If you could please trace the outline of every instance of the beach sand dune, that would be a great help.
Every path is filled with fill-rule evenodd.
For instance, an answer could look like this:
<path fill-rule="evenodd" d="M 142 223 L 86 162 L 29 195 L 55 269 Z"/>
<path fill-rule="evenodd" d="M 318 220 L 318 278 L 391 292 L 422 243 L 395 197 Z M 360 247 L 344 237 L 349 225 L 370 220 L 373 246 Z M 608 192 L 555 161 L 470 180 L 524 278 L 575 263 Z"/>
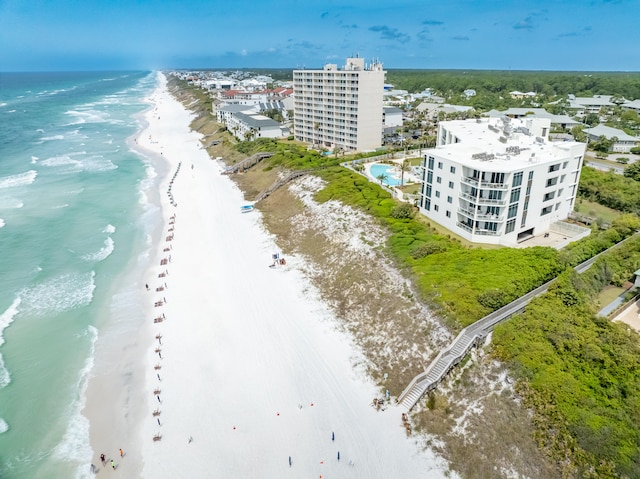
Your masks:
<path fill-rule="evenodd" d="M 128 439 L 142 444 L 141 457 L 123 459 L 138 462 L 143 477 L 164 478 L 189 477 L 250 478 L 314 477 L 391 478 L 445 477 L 447 464 L 406 436 L 399 409 L 393 407 L 377 412 L 370 404 L 380 392 L 355 365 L 365 361 L 297 267 L 302 260 L 288 257 L 286 266 L 269 267 L 277 247 L 262 225 L 259 212 L 240 214 L 244 196 L 200 146 L 198 135 L 188 130 L 189 114 L 168 94 L 163 80 L 155 95 L 155 107 L 148 115 L 149 126 L 139 139 L 140 146 L 160 153 L 171 166 L 167 180 L 162 182 L 164 229 L 153 267 L 143 280 L 149 284 L 147 320 L 151 326 L 140 333 L 151 335 L 144 363 L 147 373 L 139 387 L 146 389 L 141 430 Z M 169 204 L 168 187 L 177 206 Z M 156 316 L 164 319 L 154 324 Z"/>

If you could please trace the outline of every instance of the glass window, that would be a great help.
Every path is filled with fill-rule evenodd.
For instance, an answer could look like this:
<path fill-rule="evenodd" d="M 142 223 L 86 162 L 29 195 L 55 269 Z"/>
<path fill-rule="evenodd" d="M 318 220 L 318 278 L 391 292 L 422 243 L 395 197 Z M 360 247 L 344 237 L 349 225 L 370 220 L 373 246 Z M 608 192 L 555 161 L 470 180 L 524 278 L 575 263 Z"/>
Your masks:
<path fill-rule="evenodd" d="M 554 172 L 559 170 L 560 168 L 560 164 L 558 163 L 559 164 L 550 165 L 548 169 L 548 172 Z"/>
<path fill-rule="evenodd" d="M 508 218 L 514 218 L 517 214 L 518 206 L 517 204 L 513 204 L 509 206 L 508 211 Z"/>
<path fill-rule="evenodd" d="M 431 185 L 427 185 L 426 187 L 426 191 L 425 195 L 429 198 L 431 197 L 432 193 L 432 187 Z"/>
<path fill-rule="evenodd" d="M 434 159 L 433 157 L 429 157 L 428 160 L 428 167 L 429 169 L 433 169 L 434 167 Z"/>
<path fill-rule="evenodd" d="M 437 183 L 441 184 L 442 180 L 442 178 L 438 176 L 436 180 L 437 182 Z"/>
<path fill-rule="evenodd" d="M 534 173 L 533 171 L 530 171 L 528 175 L 528 179 L 531 180 L 532 180 Z"/>
<path fill-rule="evenodd" d="M 447 210 L 446 213 L 446 217 L 450 218 L 451 216 L 451 212 Z"/>
<path fill-rule="evenodd" d="M 451 180 L 449 183 L 449 188 L 453 189 L 454 188 L 454 184 Z"/>
<path fill-rule="evenodd" d="M 438 169 L 442 169 L 443 168 L 443 164 L 442 162 L 438 162 Z"/>
<path fill-rule="evenodd" d="M 523 172 L 519 172 L 514 174 L 512 184 L 513 187 L 520 186 L 522 183 L 523 176 Z"/>
<path fill-rule="evenodd" d="M 506 233 L 510 233 L 514 231 L 515 229 L 515 217 L 514 219 L 508 220 L 506 224 L 505 234 Z"/>
<path fill-rule="evenodd" d="M 434 211 L 438 212 L 437 211 L 439 210 L 439 206 L 438 205 L 434 205 Z"/>
<path fill-rule="evenodd" d="M 452 203 L 452 197 L 450 196 L 447 197 L 447 202 L 450 203 Z"/>
<path fill-rule="evenodd" d="M 558 177 L 553 177 L 555 178 L 549 178 L 546 183 L 546 187 L 552 186 L 556 185 L 558 181 Z"/>
<path fill-rule="evenodd" d="M 433 181 L 433 173 L 432 171 L 428 171 L 427 176 L 427 183 L 432 183 Z"/>
<path fill-rule="evenodd" d="M 438 199 L 440 196 L 440 191 L 436 191 L 435 194 L 435 195 Z"/>
<path fill-rule="evenodd" d="M 431 201 L 430 199 L 426 199 L 425 201 L 425 205 L 424 206 L 425 210 L 430 211 L 431 207 Z"/>
<path fill-rule="evenodd" d="M 512 190 L 510 197 L 510 203 L 514 203 L 519 201 L 520 197 L 520 188 L 515 188 L 517 189 Z"/>
<path fill-rule="evenodd" d="M 450 169 L 450 173 L 455 174 L 456 170 L 457 169 L 453 166 L 451 166 Z"/>
<path fill-rule="evenodd" d="M 553 208 L 552 206 L 548 206 L 548 207 L 543 208 L 541 212 L 541 216 L 547 215 L 547 214 L 551 213 Z"/>

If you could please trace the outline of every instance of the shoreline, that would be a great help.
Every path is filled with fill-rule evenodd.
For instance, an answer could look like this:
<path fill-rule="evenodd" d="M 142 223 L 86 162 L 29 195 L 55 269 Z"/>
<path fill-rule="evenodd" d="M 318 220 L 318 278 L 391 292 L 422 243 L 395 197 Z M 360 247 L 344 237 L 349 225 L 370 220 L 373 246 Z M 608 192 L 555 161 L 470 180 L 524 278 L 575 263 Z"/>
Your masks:
<path fill-rule="evenodd" d="M 95 364 L 87 387 L 85 407 L 82 412 L 89 421 L 90 446 L 93 451 L 92 464 L 96 466 L 95 476 L 99 477 L 107 470 L 111 469 L 109 461 L 114 460 L 118 471 L 134 477 L 140 477 L 143 464 L 141 452 L 141 428 L 146 411 L 144 389 L 140 384 L 146 381 L 147 365 L 140 361 L 152 345 L 151 328 L 146 320 L 149 316 L 144 278 L 148 277 L 159 254 L 156 247 L 160 242 L 165 223 L 164 214 L 166 207 L 162 197 L 160 185 L 165 181 L 170 169 L 168 162 L 158 153 L 137 142 L 149 130 L 157 99 L 162 90 L 159 83 L 145 100 L 150 106 L 136 116 L 141 128 L 125 142 L 132 151 L 148 160 L 148 168 L 154 168 L 155 176 L 149 179 L 151 184 L 140 192 L 147 196 L 147 207 L 142 216 L 151 216 L 152 226 L 146 232 L 148 245 L 131 262 L 124 274 L 122 284 L 132 286 L 132 292 L 121 285 L 113 289 L 109 320 L 102 326 L 96 347 Z M 115 308 L 115 298 L 125 296 L 125 305 Z M 100 454 L 107 456 L 105 466 L 100 461 Z M 119 448 L 123 448 L 125 457 L 119 458 Z M 133 315 L 136 319 L 130 320 Z"/>
<path fill-rule="evenodd" d="M 121 473 L 139 472 L 138 477 L 248 477 L 279 478 L 288 473 L 298 476 L 401 477 L 446 477 L 447 464 L 404 433 L 399 410 L 377 411 L 370 402 L 380 391 L 363 370 L 364 359 L 350 335 L 345 334 L 302 271 L 304 259 L 286 257 L 287 265 L 269 269 L 273 253 L 280 251 L 263 225 L 259 210 L 242 216 L 243 194 L 202 147 L 199 134 L 189 129 L 192 116 L 168 91 L 162 81 L 148 128 L 138 139 L 139 146 L 158 153 L 170 164 L 168 174 L 158 182 L 163 229 L 159 242 L 151 245 L 148 268 L 143 277 L 150 290 L 141 313 L 142 328 L 137 334 L 140 355 L 137 359 L 143 377 L 131 385 L 130 398 L 142 398 L 141 403 L 127 404 L 124 413 L 131 421 L 114 424 L 114 429 L 130 425 L 129 444 L 112 446 L 124 448 L 126 457 L 116 462 Z M 177 207 L 171 206 L 167 192 L 170 185 Z M 92 408 L 106 399 L 93 397 Z"/>

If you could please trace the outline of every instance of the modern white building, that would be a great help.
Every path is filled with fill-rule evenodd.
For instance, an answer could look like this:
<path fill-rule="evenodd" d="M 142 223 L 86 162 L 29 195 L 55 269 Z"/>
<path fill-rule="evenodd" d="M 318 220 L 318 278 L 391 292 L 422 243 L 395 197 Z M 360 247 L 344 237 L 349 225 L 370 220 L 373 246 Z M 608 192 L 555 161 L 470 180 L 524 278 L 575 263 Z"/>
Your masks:
<path fill-rule="evenodd" d="M 512 246 L 539 233 L 547 231 L 553 223 L 565 219 L 573 209 L 586 145 L 578 142 L 550 142 L 547 138 L 550 128 L 550 120 L 533 118 L 515 119 L 504 117 L 440 122 L 438 127 L 437 146 L 425 154 L 423 166 L 423 185 L 419 202 L 421 213 L 469 241 Z"/>
<path fill-rule="evenodd" d="M 336 64 L 326 64 L 322 70 L 293 70 L 294 98 L 294 133 L 295 139 L 318 147 L 341 148 L 347 151 L 355 151 L 372 150 L 381 146 L 382 142 L 383 116 L 383 97 L 385 73 L 382 64 L 376 61 L 366 65 L 363 58 L 348 58 L 344 67 L 339 70 Z"/>

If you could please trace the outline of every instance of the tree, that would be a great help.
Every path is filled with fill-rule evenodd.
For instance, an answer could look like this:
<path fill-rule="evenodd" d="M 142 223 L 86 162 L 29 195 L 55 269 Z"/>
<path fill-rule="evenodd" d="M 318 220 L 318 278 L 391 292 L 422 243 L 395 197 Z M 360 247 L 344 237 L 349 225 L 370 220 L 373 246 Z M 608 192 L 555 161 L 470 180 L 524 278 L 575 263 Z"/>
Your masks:
<path fill-rule="evenodd" d="M 587 136 L 585 132 L 584 134 L 583 127 L 584 126 L 579 125 L 572 127 L 571 133 L 575 141 L 582 142 L 586 142 L 587 140 Z"/>
<path fill-rule="evenodd" d="M 388 179 L 388 176 L 386 174 L 382 173 L 376 177 L 380 182 L 381 186 L 382 185 L 384 181 Z"/>
<path fill-rule="evenodd" d="M 630 178 L 636 181 L 640 181 L 640 162 L 636 161 L 630 165 L 626 166 L 624 170 L 624 176 L 628 178 Z"/>
<path fill-rule="evenodd" d="M 590 126 L 594 126 L 599 124 L 600 120 L 598 115 L 594 113 L 589 113 L 585 118 L 584 122 Z"/>
<path fill-rule="evenodd" d="M 406 159 L 401 163 L 400 167 L 401 175 L 401 182 L 400 186 L 404 186 L 404 174 L 405 172 L 410 170 L 411 166 L 410 162 Z"/>

